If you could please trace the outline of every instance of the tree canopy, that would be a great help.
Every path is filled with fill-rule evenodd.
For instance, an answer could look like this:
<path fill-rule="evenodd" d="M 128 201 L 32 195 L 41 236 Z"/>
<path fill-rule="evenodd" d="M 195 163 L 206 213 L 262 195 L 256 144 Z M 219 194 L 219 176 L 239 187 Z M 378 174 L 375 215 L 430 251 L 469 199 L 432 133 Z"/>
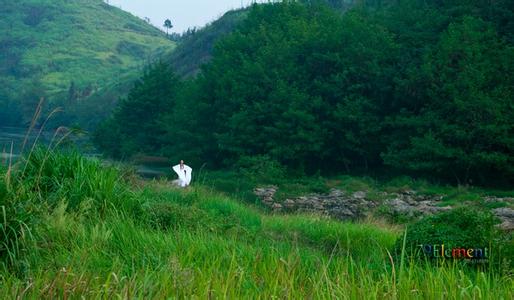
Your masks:
<path fill-rule="evenodd" d="M 232 33 L 217 42 L 211 59 L 196 78 L 182 81 L 163 65 L 155 67 L 159 75 L 145 76 L 102 129 L 105 141 L 116 141 L 117 155 L 126 157 L 139 152 L 165 155 L 174 159 L 185 158 L 194 163 L 206 163 L 212 167 L 232 166 L 249 157 L 264 157 L 294 170 L 309 172 L 347 172 L 388 168 L 454 180 L 463 183 L 473 180 L 490 183 L 495 178 L 514 179 L 514 126 L 513 122 L 514 90 L 514 54 L 511 33 L 503 28 L 512 24 L 512 5 L 507 1 L 486 5 L 479 1 L 412 1 L 382 1 L 358 5 L 342 14 L 338 11 L 317 3 L 275 3 L 252 6 L 247 16 Z M 112 145 L 99 143 L 102 149 L 112 152 Z"/>

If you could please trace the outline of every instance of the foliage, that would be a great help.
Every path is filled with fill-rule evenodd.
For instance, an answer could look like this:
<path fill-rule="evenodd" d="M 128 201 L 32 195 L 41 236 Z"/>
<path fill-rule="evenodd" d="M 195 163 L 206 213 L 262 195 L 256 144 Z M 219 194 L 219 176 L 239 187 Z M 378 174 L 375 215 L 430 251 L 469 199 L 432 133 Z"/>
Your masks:
<path fill-rule="evenodd" d="M 272 160 L 269 156 L 264 155 L 262 156 L 244 157 L 240 159 L 238 163 L 238 167 L 243 176 L 260 183 L 275 182 L 284 178 L 286 174 L 284 167 L 277 162 Z"/>
<path fill-rule="evenodd" d="M 167 19 L 164 21 L 164 25 L 163 26 L 167 29 L 167 33 L 168 35 L 168 30 L 172 28 L 173 28 L 173 26 L 171 22 L 171 20 Z"/>
<path fill-rule="evenodd" d="M 31 232 L 27 229 L 35 222 L 34 214 L 37 214 L 38 208 L 29 202 L 23 201 L 18 201 L 16 194 L 13 189 L 14 187 L 11 182 L 11 173 L 0 166 L 0 269 L 7 267 L 11 267 L 19 265 L 19 257 L 23 252 L 22 240 L 28 236 Z"/>
<path fill-rule="evenodd" d="M 180 36 L 180 43 L 170 54 L 168 60 L 177 74 L 184 77 L 192 77 L 198 74 L 202 65 L 208 62 L 212 56 L 212 52 L 216 43 L 224 37 L 229 34 L 247 17 L 247 10 L 234 10 L 225 13 L 222 17 L 201 29 L 189 29 Z M 174 33 L 169 36 L 173 38 Z"/>
<path fill-rule="evenodd" d="M 194 230 L 202 225 L 201 224 L 207 221 L 208 216 L 204 211 L 195 208 L 185 207 L 176 203 L 170 202 L 157 202 L 153 203 L 149 203 L 145 209 L 149 222 L 153 228 L 164 230 L 176 230 L 182 227 L 187 228 L 190 230 Z"/>
<path fill-rule="evenodd" d="M 165 133 L 162 122 L 162 116 L 165 112 L 174 110 L 175 105 L 174 100 L 180 87 L 180 83 L 170 70 L 168 66 L 162 63 L 159 63 L 147 69 L 144 76 L 138 81 L 134 85 L 127 98 L 121 100 L 112 118 L 104 122 L 104 123 L 97 132 L 95 139 L 97 144 L 104 149 L 109 150 L 111 155 L 117 157 L 133 155 L 139 153 L 155 153 L 159 148 L 162 143 L 161 139 Z"/>
<path fill-rule="evenodd" d="M 425 217 L 408 227 L 405 241 L 408 253 L 420 250 L 419 245 L 444 245 L 449 248 L 453 247 L 466 248 L 490 247 L 491 243 L 496 236 L 496 232 L 494 226 L 496 222 L 493 216 L 490 212 L 486 212 L 480 211 L 475 208 L 460 207 L 431 216 Z M 399 237 L 395 246 L 396 253 L 402 252 L 403 237 Z"/>
<path fill-rule="evenodd" d="M 13 198 L 13 194 L 9 185 L 8 176 L 7 171 L 0 167 L 0 260 L 6 261 L 12 263 L 12 259 L 13 257 L 19 249 L 18 240 L 25 234 L 25 226 L 31 222 L 31 210 L 28 206 L 18 202 Z"/>
<path fill-rule="evenodd" d="M 467 182 L 472 175 L 482 172 L 484 176 L 501 170 L 505 175 L 513 174 L 509 167 L 513 162 L 514 145 L 512 137 L 514 126 L 511 106 L 514 95 L 512 76 L 508 75 L 514 72 L 514 48 L 502 42 L 488 24 L 478 19 L 467 17 L 462 22 L 450 25 L 434 49 L 426 55 L 421 69 L 427 89 L 425 90 L 427 103 L 418 108 L 419 112 L 404 112 L 396 116 L 396 125 L 401 131 L 413 132 L 406 140 L 395 140 L 385 157 L 386 162 L 402 168 L 429 171 L 433 173 L 453 174 L 459 182 Z"/>
<path fill-rule="evenodd" d="M 501 24 L 510 24 L 512 7 L 500 0 L 491 7 L 482 1 L 453 1 L 441 3 L 412 0 L 408 1 L 365 1 L 342 14 L 312 0 L 305 4 L 288 2 L 254 5 L 245 12 L 233 12 L 243 19 L 235 22 L 235 29 L 216 43 L 210 60 L 195 78 L 186 79 L 166 96 L 170 104 L 156 116 L 148 117 L 147 100 L 163 96 L 162 92 L 149 88 L 156 83 L 150 79 L 142 83 L 151 95 L 145 95 L 130 108 L 124 108 L 127 116 L 117 115 L 99 130 L 113 129 L 113 138 L 104 138 L 101 149 L 118 157 L 128 157 L 138 150 L 166 156 L 173 160 L 186 159 L 190 164 L 211 168 L 232 168 L 249 157 L 264 157 L 283 166 L 289 173 L 310 174 L 397 172 L 460 184 L 508 185 L 514 180 L 513 157 L 513 131 L 513 46 L 509 34 L 502 29 Z M 139 131 L 125 137 L 122 144 L 131 144 L 125 149 L 119 147 L 116 131 L 131 123 L 139 123 Z M 157 122 L 162 128 L 150 131 L 152 142 L 136 137 Z M 202 41 L 209 31 L 205 28 L 205 35 L 199 33 L 197 38 Z M 343 7 L 335 0 L 332 7 Z M 502 11 L 496 17 L 490 13 Z"/>

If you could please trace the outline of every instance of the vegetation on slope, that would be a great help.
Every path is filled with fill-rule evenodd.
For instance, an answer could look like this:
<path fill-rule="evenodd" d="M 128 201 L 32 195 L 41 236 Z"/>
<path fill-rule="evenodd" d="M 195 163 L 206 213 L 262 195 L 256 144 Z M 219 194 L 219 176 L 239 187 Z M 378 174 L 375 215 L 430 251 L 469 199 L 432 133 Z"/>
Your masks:
<path fill-rule="evenodd" d="M 211 60 L 196 79 L 171 84 L 166 78 L 173 78 L 173 71 L 158 65 L 152 68 L 114 115 L 97 132 L 96 140 L 101 149 L 115 157 L 129 157 L 140 152 L 167 156 L 173 160 L 185 159 L 195 165 L 233 168 L 253 159 L 256 164 L 269 161 L 297 173 L 322 173 L 397 171 L 460 184 L 511 184 L 514 179 L 514 131 L 513 98 L 514 46 L 500 25 L 504 17 L 492 18 L 480 2 L 417 6 L 414 0 L 405 3 L 380 8 L 358 7 L 342 15 L 324 6 L 280 3 L 253 6 L 235 31 L 218 42 Z M 161 101 L 161 91 L 140 96 L 140 90 L 151 90 L 156 86 L 169 89 L 166 109 L 146 109 L 133 113 L 147 101 Z M 508 11 L 509 7 L 502 1 L 494 9 Z M 152 137 L 152 143 L 137 137 L 146 134 Z M 416 16 L 417 27 L 411 27 L 412 15 Z M 125 124 L 139 124 L 136 129 Z"/>
<path fill-rule="evenodd" d="M 157 298 L 176 297 L 206 297 L 363 298 L 392 299 L 402 297 L 459 299 L 463 298 L 510 299 L 514 285 L 512 278 L 492 265 L 488 268 L 425 264 L 421 261 L 403 264 L 390 254 L 397 239 L 403 239 L 399 228 L 372 223 L 353 224 L 337 222 L 313 216 L 286 216 L 265 214 L 258 208 L 246 206 L 233 199 L 211 191 L 206 187 L 199 186 L 184 190 L 173 189 L 165 182 L 145 183 L 112 167 L 102 167 L 99 162 L 88 160 L 75 153 L 61 153 L 46 149 L 38 149 L 8 171 L 2 171 L 0 181 L 1 220 L 0 294 L 4 297 L 120 297 L 124 298 L 143 297 Z"/>
<path fill-rule="evenodd" d="M 188 77 L 196 75 L 199 73 L 202 65 L 208 63 L 212 57 L 214 49 L 214 45 L 225 36 L 235 31 L 247 16 L 249 8 L 229 11 L 217 20 L 200 29 L 195 28 L 184 33 L 177 48 L 170 55 L 169 61 L 173 68 L 179 76 Z M 333 8 L 338 11 L 344 11 L 356 5 L 355 1 L 351 0 L 318 0 L 319 3 L 327 3 Z M 316 1 L 305 0 L 300 2 L 307 3 Z"/>
<path fill-rule="evenodd" d="M 135 70 L 140 69 L 150 61 L 152 57 L 158 53 L 172 49 L 174 44 L 166 38 L 162 32 L 134 16 L 99 0 L 75 1 L 36 1 L 32 0 L 4 1 L 0 2 L 1 9 L 0 14 L 0 82 L 2 89 L 0 96 L 0 124 L 10 121 L 18 125 L 20 121 L 29 121 L 35 106 L 41 97 L 47 96 L 57 105 L 72 104 L 102 90 L 110 82 L 116 82 L 116 78 L 131 72 L 133 78 L 137 77 Z M 22 120 L 11 117 L 16 112 L 21 114 Z M 4 113 L 11 119 L 2 117 Z"/>
<path fill-rule="evenodd" d="M 191 31 L 170 55 L 169 61 L 178 75 L 187 77 L 196 75 L 200 71 L 200 67 L 209 61 L 215 44 L 226 35 L 232 32 L 241 21 L 247 16 L 247 10 L 234 10 L 226 13 L 219 19 L 204 27 L 198 30 L 195 29 Z"/>

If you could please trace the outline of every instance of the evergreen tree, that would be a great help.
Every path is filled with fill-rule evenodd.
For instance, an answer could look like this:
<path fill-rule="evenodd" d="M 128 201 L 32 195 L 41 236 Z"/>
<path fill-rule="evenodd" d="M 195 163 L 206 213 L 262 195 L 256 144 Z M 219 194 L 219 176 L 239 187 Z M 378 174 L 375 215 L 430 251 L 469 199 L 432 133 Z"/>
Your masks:
<path fill-rule="evenodd" d="M 160 139 L 164 133 L 161 119 L 164 113 L 172 110 L 174 105 L 174 100 L 181 84 L 179 79 L 174 75 L 169 66 L 163 63 L 157 63 L 146 70 L 142 78 L 137 82 L 131 90 L 127 98 L 121 99 L 116 110 L 113 115 L 111 120 L 109 120 L 97 131 L 96 140 L 99 145 L 104 149 L 108 149 L 113 147 L 118 149 L 111 149 L 111 152 L 117 156 L 129 156 L 138 153 L 154 154 L 159 152 L 161 145 Z M 118 142 L 111 144 L 110 139 Z"/>
<path fill-rule="evenodd" d="M 424 95 L 426 101 L 417 114 L 405 113 L 396 118 L 397 131 L 410 132 L 410 136 L 407 140 L 397 139 L 385 156 L 386 161 L 394 166 L 443 174 L 451 174 L 462 184 L 472 177 L 479 178 L 501 171 L 507 174 L 514 175 L 512 167 L 514 148 L 514 114 L 512 108 L 514 104 L 513 86 L 514 64 L 514 48 L 504 43 L 496 34 L 490 25 L 474 17 L 467 17 L 461 22 L 451 24 L 440 40 L 436 47 L 425 56 L 422 69 L 427 85 Z"/>

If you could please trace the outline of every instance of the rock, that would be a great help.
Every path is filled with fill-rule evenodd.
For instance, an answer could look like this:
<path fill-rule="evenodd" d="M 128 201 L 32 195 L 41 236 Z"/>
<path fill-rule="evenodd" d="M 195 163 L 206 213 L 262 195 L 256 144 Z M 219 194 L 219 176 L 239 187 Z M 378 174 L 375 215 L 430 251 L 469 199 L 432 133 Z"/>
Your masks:
<path fill-rule="evenodd" d="M 283 207 L 282 205 L 278 203 L 274 203 L 272 206 L 273 210 L 276 211 L 281 211 Z"/>
<path fill-rule="evenodd" d="M 410 213 L 412 209 L 411 205 L 410 205 L 404 201 L 398 198 L 390 200 L 386 203 L 392 208 L 393 211 L 400 213 Z"/>
<path fill-rule="evenodd" d="M 507 231 L 513 231 L 514 229 L 514 223 L 510 221 L 506 221 L 502 222 L 498 227 L 502 230 Z"/>
<path fill-rule="evenodd" d="M 337 189 L 331 189 L 329 195 L 331 197 L 341 197 L 345 195 L 345 192 L 341 190 Z"/>
<path fill-rule="evenodd" d="M 513 219 L 514 217 L 514 210 L 510 208 L 502 207 L 504 208 L 497 208 L 492 211 L 499 217 L 502 218 L 508 218 Z"/>
<path fill-rule="evenodd" d="M 288 209 L 292 209 L 294 208 L 296 203 L 295 202 L 294 200 L 288 199 L 284 202 L 284 207 L 286 207 Z"/>
<path fill-rule="evenodd" d="M 281 203 L 275 202 L 274 197 L 278 189 L 276 186 L 254 188 L 254 193 L 261 201 L 265 205 L 274 211 L 295 211 L 333 217 L 340 220 L 345 220 L 361 218 L 370 213 L 378 204 L 367 199 L 367 193 L 363 191 L 358 191 L 352 194 L 348 194 L 344 191 L 339 189 L 331 189 L 328 194 L 316 194 L 306 195 L 295 198 L 288 199 Z M 418 216 L 429 215 L 452 209 L 451 206 L 440 207 L 438 205 L 444 196 L 437 196 L 419 195 L 414 191 L 408 190 L 398 193 L 381 193 L 384 198 L 394 197 L 384 202 L 386 206 L 390 207 L 392 211 L 410 216 Z M 494 214 L 501 220 L 500 228 L 509 231 L 514 230 L 514 210 L 507 207 L 493 209 Z M 493 197 L 484 197 L 484 202 L 498 202 L 510 204 L 514 204 L 514 198 L 508 197 L 503 198 Z"/>
<path fill-rule="evenodd" d="M 493 213 L 503 222 L 498 226 L 503 230 L 510 231 L 514 230 L 514 210 L 510 208 L 504 207 L 502 208 L 497 208 L 493 210 Z"/>
<path fill-rule="evenodd" d="M 451 206 L 440 207 L 438 206 L 434 206 L 432 202 L 427 201 L 423 201 L 427 203 L 423 203 L 417 207 L 417 211 L 418 211 L 425 215 L 430 214 L 434 214 L 442 211 L 446 211 L 451 210 Z"/>
<path fill-rule="evenodd" d="M 385 203 L 394 211 L 398 213 L 405 214 L 409 216 L 422 215 L 428 215 L 438 213 L 438 212 L 450 210 L 451 208 L 450 206 L 442 207 L 437 206 L 436 201 L 432 200 L 421 200 L 426 198 L 421 198 L 417 201 L 410 196 L 406 197 L 402 197 L 401 194 L 399 197 L 388 201 Z"/>
<path fill-rule="evenodd" d="M 349 209 L 341 208 L 337 208 L 333 210 L 332 210 L 331 214 L 335 217 L 339 219 L 351 219 L 355 218 L 355 214 Z"/>
<path fill-rule="evenodd" d="M 358 191 L 358 192 L 353 193 L 352 197 L 358 199 L 365 199 L 367 195 L 366 192 L 362 191 Z"/>
<path fill-rule="evenodd" d="M 486 202 L 497 202 L 501 203 L 514 204 L 514 198 L 512 197 L 503 197 L 503 198 L 492 196 L 487 196 L 482 199 Z"/>
<path fill-rule="evenodd" d="M 254 194 L 267 206 L 272 208 L 273 206 L 274 200 L 273 198 L 278 188 L 275 186 L 269 186 L 267 187 L 255 188 L 254 190 Z"/>

